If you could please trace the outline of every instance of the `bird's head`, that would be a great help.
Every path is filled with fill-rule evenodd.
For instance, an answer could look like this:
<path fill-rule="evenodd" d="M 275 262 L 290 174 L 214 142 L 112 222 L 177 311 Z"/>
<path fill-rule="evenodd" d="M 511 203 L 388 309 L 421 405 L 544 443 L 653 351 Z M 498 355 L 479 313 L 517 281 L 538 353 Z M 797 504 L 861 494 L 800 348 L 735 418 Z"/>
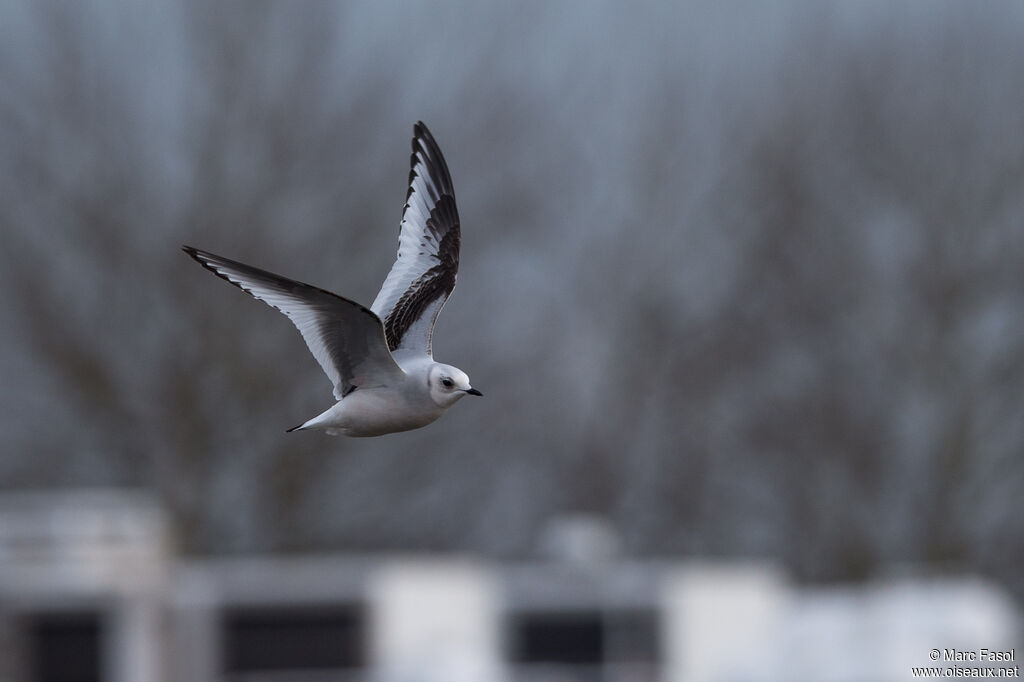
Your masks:
<path fill-rule="evenodd" d="M 435 362 L 428 373 L 428 385 L 431 398 L 438 405 L 442 407 L 449 407 L 467 394 L 481 397 L 482 393 L 471 386 L 468 375 L 456 367 Z"/>

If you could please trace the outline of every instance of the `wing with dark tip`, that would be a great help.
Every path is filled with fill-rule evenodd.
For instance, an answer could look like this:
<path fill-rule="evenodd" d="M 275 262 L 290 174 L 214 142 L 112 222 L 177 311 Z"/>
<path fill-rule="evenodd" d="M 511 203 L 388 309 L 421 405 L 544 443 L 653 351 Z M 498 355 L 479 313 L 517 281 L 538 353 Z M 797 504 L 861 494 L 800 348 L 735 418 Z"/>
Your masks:
<path fill-rule="evenodd" d="M 207 252 L 186 246 L 182 249 L 210 271 L 284 313 L 298 329 L 310 350 L 334 385 L 334 395 L 338 400 L 355 388 L 392 385 L 400 381 L 404 374 L 389 352 L 381 320 L 367 308 L 330 292 Z"/>
<path fill-rule="evenodd" d="M 432 355 L 431 338 L 435 320 L 455 285 L 459 261 L 460 241 L 460 224 L 450 175 L 444 158 L 432 135 L 421 121 L 414 126 L 409 186 L 400 231 L 397 258 L 371 308 L 383 321 L 389 349 L 410 351 Z"/>

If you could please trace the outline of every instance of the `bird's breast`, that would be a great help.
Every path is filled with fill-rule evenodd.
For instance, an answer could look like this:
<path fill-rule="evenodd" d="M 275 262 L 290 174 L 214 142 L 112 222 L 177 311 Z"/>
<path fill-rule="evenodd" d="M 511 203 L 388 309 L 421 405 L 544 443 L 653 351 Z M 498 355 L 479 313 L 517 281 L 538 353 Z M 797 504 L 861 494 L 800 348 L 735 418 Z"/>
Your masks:
<path fill-rule="evenodd" d="M 417 396 L 407 396 L 391 389 L 358 389 L 346 396 L 338 405 L 338 423 L 349 436 L 374 436 L 414 429 L 427 425 L 440 417 L 443 411 L 428 400 L 417 400 Z"/>

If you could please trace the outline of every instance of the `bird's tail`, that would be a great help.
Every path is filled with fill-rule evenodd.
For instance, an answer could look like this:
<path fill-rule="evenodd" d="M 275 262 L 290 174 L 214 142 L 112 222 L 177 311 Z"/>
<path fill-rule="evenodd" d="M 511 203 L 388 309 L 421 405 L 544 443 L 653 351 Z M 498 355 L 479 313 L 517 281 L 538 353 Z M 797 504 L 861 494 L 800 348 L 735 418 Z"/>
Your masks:
<path fill-rule="evenodd" d="M 295 426 L 285 430 L 286 433 L 290 433 L 299 430 L 304 430 L 317 427 L 317 421 L 318 417 L 315 417 Z"/>
<path fill-rule="evenodd" d="M 311 419 L 308 419 L 297 426 L 296 425 L 284 432 L 289 434 L 293 431 L 301 431 L 305 429 L 324 429 L 333 436 L 332 430 L 337 431 L 331 427 L 334 425 L 335 412 L 338 408 L 338 403 L 324 411 L 322 414 L 317 415 Z"/>

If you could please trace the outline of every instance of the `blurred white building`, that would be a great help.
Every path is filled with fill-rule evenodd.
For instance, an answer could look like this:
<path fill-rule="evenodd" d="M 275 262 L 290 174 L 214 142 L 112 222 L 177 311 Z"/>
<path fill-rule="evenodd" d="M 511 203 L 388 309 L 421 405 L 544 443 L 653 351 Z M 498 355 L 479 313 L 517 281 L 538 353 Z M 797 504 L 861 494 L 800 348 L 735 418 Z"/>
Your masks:
<path fill-rule="evenodd" d="M 593 520 L 571 520 L 555 526 L 545 539 L 547 559 L 506 565 L 450 556 L 344 556 L 261 557 L 181 561 L 170 551 L 170 529 L 160 509 L 142 494 L 93 491 L 3 495 L 0 499 L 0 682 L 307 682 L 361 680 L 384 682 L 626 682 L 848 681 L 912 679 L 911 666 L 928 666 L 931 649 L 1010 649 L 1018 643 L 1018 614 L 1010 598 L 997 587 L 972 578 L 902 579 L 862 586 L 807 589 L 792 585 L 778 568 L 765 563 L 625 560 L 617 557 L 615 537 Z"/>

